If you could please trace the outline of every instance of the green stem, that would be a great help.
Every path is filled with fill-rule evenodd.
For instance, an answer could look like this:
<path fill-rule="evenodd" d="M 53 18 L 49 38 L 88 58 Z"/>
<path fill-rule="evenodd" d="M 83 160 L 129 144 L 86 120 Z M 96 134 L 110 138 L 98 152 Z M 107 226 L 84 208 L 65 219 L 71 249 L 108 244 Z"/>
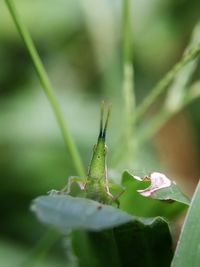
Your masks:
<path fill-rule="evenodd" d="M 151 91 L 147 97 L 146 97 L 142 103 L 137 109 L 132 121 L 134 125 L 142 116 L 143 116 L 148 109 L 158 97 L 159 96 L 160 96 L 173 80 L 179 71 L 189 62 L 200 54 L 200 43 L 198 43 L 195 47 L 191 49 L 183 55 L 182 59 L 176 64 L 174 66 L 164 77 Z"/>
<path fill-rule="evenodd" d="M 43 89 L 51 105 L 55 115 L 57 122 L 59 126 L 65 143 L 73 162 L 77 172 L 79 176 L 84 176 L 85 173 L 82 161 L 79 154 L 74 142 L 65 125 L 64 119 L 61 112 L 59 104 L 54 94 L 53 88 L 43 65 L 36 49 L 28 31 L 19 16 L 12 0 L 5 0 L 6 3 L 14 22 L 19 33 L 30 56 L 35 69 Z"/>
<path fill-rule="evenodd" d="M 131 46 L 131 29 L 130 24 L 131 26 L 130 15 L 130 4 L 129 0 L 123 0 L 123 51 L 124 63 L 130 63 L 132 55 Z"/>
<path fill-rule="evenodd" d="M 125 132 L 127 143 L 127 148 L 130 160 L 132 160 L 130 156 L 133 148 L 132 143 L 133 128 L 132 127 L 132 115 L 134 111 L 135 104 L 134 87 L 134 72 L 132 64 L 131 33 L 131 23 L 130 18 L 131 20 L 130 11 L 130 1 L 128 0 L 123 0 L 123 89 L 125 108 Z"/>

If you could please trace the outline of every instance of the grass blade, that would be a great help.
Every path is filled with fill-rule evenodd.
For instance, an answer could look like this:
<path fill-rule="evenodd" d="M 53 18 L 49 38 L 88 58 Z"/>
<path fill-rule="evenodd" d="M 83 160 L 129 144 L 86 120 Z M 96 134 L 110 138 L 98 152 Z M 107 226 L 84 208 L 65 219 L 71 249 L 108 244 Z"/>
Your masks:
<path fill-rule="evenodd" d="M 135 108 L 135 104 L 134 81 L 134 71 L 132 61 L 132 54 L 131 25 L 131 11 L 130 0 L 124 0 L 123 3 L 123 10 L 122 8 L 123 16 L 122 22 L 123 24 L 123 79 L 122 88 L 124 100 L 125 119 L 125 123 L 124 132 L 126 143 L 127 155 L 128 163 L 131 164 L 133 160 L 132 156 L 133 154 L 134 147 L 133 146 L 133 132 L 134 130 L 132 126 L 132 115 L 134 112 Z"/>
<path fill-rule="evenodd" d="M 171 267 L 199 267 L 200 261 L 200 227 L 199 214 L 200 192 L 200 183 L 199 183 L 195 192 L 189 209 L 183 226 L 174 257 L 172 263 Z"/>
<path fill-rule="evenodd" d="M 160 81 L 150 92 L 149 94 L 140 105 L 136 110 L 136 112 L 133 118 L 133 123 L 134 123 L 138 122 L 153 103 L 168 87 L 173 80 L 176 76 L 179 71 L 187 64 L 197 57 L 200 53 L 200 43 L 197 44 L 197 45 L 189 50 L 185 53 L 180 61 L 174 65 L 174 66 Z"/>
<path fill-rule="evenodd" d="M 56 118 L 57 122 L 59 126 L 65 143 L 70 155 L 72 159 L 77 172 L 79 176 L 84 176 L 85 173 L 82 161 L 79 154 L 73 139 L 68 130 L 65 124 L 64 119 L 61 112 L 59 104 L 54 94 L 54 91 L 46 71 L 39 56 L 34 44 L 29 33 L 27 29 L 23 23 L 16 9 L 12 0 L 5 0 L 5 2 L 13 19 L 15 25 L 21 37 L 28 52 L 30 56 L 36 72 L 41 84 L 44 91 L 49 101 Z"/>

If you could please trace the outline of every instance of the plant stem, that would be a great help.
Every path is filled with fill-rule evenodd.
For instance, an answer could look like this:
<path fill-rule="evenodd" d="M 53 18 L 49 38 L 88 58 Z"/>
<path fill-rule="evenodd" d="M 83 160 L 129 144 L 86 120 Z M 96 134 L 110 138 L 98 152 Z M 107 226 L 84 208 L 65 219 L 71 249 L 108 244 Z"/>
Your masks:
<path fill-rule="evenodd" d="M 9 10 L 14 22 L 17 29 L 31 58 L 33 64 L 43 89 L 50 103 L 61 131 L 65 144 L 68 150 L 73 162 L 77 172 L 79 176 L 84 176 L 85 173 L 82 161 L 79 154 L 72 137 L 69 133 L 65 124 L 64 119 L 61 112 L 59 104 L 54 94 L 53 88 L 49 79 L 46 71 L 44 67 L 36 49 L 28 31 L 22 21 L 16 9 L 12 0 L 5 0 L 7 6 Z"/>
<path fill-rule="evenodd" d="M 162 107 L 164 108 L 160 111 L 159 111 L 158 115 L 154 116 L 152 120 L 148 123 L 148 127 L 143 130 L 138 136 L 137 142 L 138 146 L 145 143 L 146 142 L 154 136 L 171 118 L 177 114 L 192 102 L 199 98 L 200 98 L 200 81 L 197 81 L 191 86 L 185 95 L 181 104 L 182 105 L 177 106 L 177 108 L 172 110 L 168 110 L 167 107 Z"/>
<path fill-rule="evenodd" d="M 146 97 L 142 103 L 137 109 L 132 121 L 134 125 L 144 114 L 153 103 L 164 91 L 169 85 L 175 77 L 180 70 L 189 62 L 200 54 L 200 44 L 199 42 L 196 46 L 185 53 L 180 61 L 176 64 L 174 66 L 160 81 L 151 91 L 147 97 Z"/>
<path fill-rule="evenodd" d="M 127 144 L 127 149 L 129 152 L 129 158 L 133 148 L 132 143 L 132 137 L 133 133 L 132 122 L 132 114 L 134 110 L 135 105 L 134 88 L 134 72 L 132 64 L 131 33 L 131 23 L 130 18 L 131 20 L 130 11 L 130 1 L 128 0 L 123 0 L 123 85 L 123 89 L 125 108 L 125 129 Z"/>
<path fill-rule="evenodd" d="M 155 114 L 153 118 L 148 121 L 147 126 L 138 136 L 139 140 L 138 141 L 140 144 L 146 142 L 156 134 L 171 118 L 179 112 L 187 105 L 192 101 L 199 97 L 199 81 L 193 83 L 191 87 L 187 89 L 187 84 L 188 84 L 198 64 L 199 56 L 197 56 L 181 69 L 177 74 L 169 88 L 165 101 L 160 111 L 156 114 Z M 184 53 L 187 53 L 190 49 L 198 44 L 200 37 L 200 24 L 198 23 L 194 28 L 192 36 L 190 41 Z"/>

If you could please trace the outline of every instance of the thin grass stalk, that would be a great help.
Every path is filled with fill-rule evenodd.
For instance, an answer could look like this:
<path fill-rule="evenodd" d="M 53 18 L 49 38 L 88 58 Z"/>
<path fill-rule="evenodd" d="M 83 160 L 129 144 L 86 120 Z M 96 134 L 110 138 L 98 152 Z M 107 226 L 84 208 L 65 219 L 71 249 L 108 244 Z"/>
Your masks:
<path fill-rule="evenodd" d="M 135 107 L 134 81 L 134 71 L 132 61 L 132 54 L 131 21 L 131 14 L 130 1 L 128 0 L 123 0 L 123 11 L 122 9 L 123 15 L 123 83 L 122 87 L 124 99 L 125 111 L 125 136 L 127 145 L 128 157 L 131 160 L 133 153 L 133 147 L 132 143 L 133 135 L 134 130 L 132 126 L 132 115 L 134 111 Z"/>
<path fill-rule="evenodd" d="M 18 13 L 12 0 L 5 0 L 5 2 L 13 19 L 15 25 L 30 56 L 36 72 L 41 84 L 44 91 L 49 101 L 55 116 L 60 129 L 67 149 L 70 155 L 78 175 L 83 176 L 85 173 L 83 164 L 77 148 L 74 141 L 67 128 L 63 117 L 61 111 L 59 104 L 57 100 L 52 86 L 47 73 L 39 56 L 34 44 L 28 31 L 21 19 Z"/>
<path fill-rule="evenodd" d="M 181 60 L 176 64 L 174 66 L 160 81 L 150 92 L 148 95 L 136 110 L 135 114 L 133 115 L 132 120 L 133 124 L 137 123 L 142 117 L 145 113 L 150 107 L 164 91 L 165 91 L 176 76 L 179 71 L 188 63 L 195 58 L 200 54 L 200 43 L 197 44 L 197 45 L 189 50 L 185 53 L 184 54 Z"/>

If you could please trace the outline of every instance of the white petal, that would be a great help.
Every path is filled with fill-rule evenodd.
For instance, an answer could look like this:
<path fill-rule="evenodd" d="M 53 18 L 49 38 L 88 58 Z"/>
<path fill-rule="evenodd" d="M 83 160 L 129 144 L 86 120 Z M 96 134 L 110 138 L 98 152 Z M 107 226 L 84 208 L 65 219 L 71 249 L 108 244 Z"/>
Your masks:
<path fill-rule="evenodd" d="M 147 188 L 143 190 L 137 190 L 141 195 L 147 197 L 151 196 L 154 192 L 163 188 L 170 187 L 172 182 L 167 176 L 162 173 L 156 172 L 154 172 L 149 175 L 151 176 L 147 176 L 143 178 L 146 180 L 149 180 L 151 183 L 151 185 Z"/>

